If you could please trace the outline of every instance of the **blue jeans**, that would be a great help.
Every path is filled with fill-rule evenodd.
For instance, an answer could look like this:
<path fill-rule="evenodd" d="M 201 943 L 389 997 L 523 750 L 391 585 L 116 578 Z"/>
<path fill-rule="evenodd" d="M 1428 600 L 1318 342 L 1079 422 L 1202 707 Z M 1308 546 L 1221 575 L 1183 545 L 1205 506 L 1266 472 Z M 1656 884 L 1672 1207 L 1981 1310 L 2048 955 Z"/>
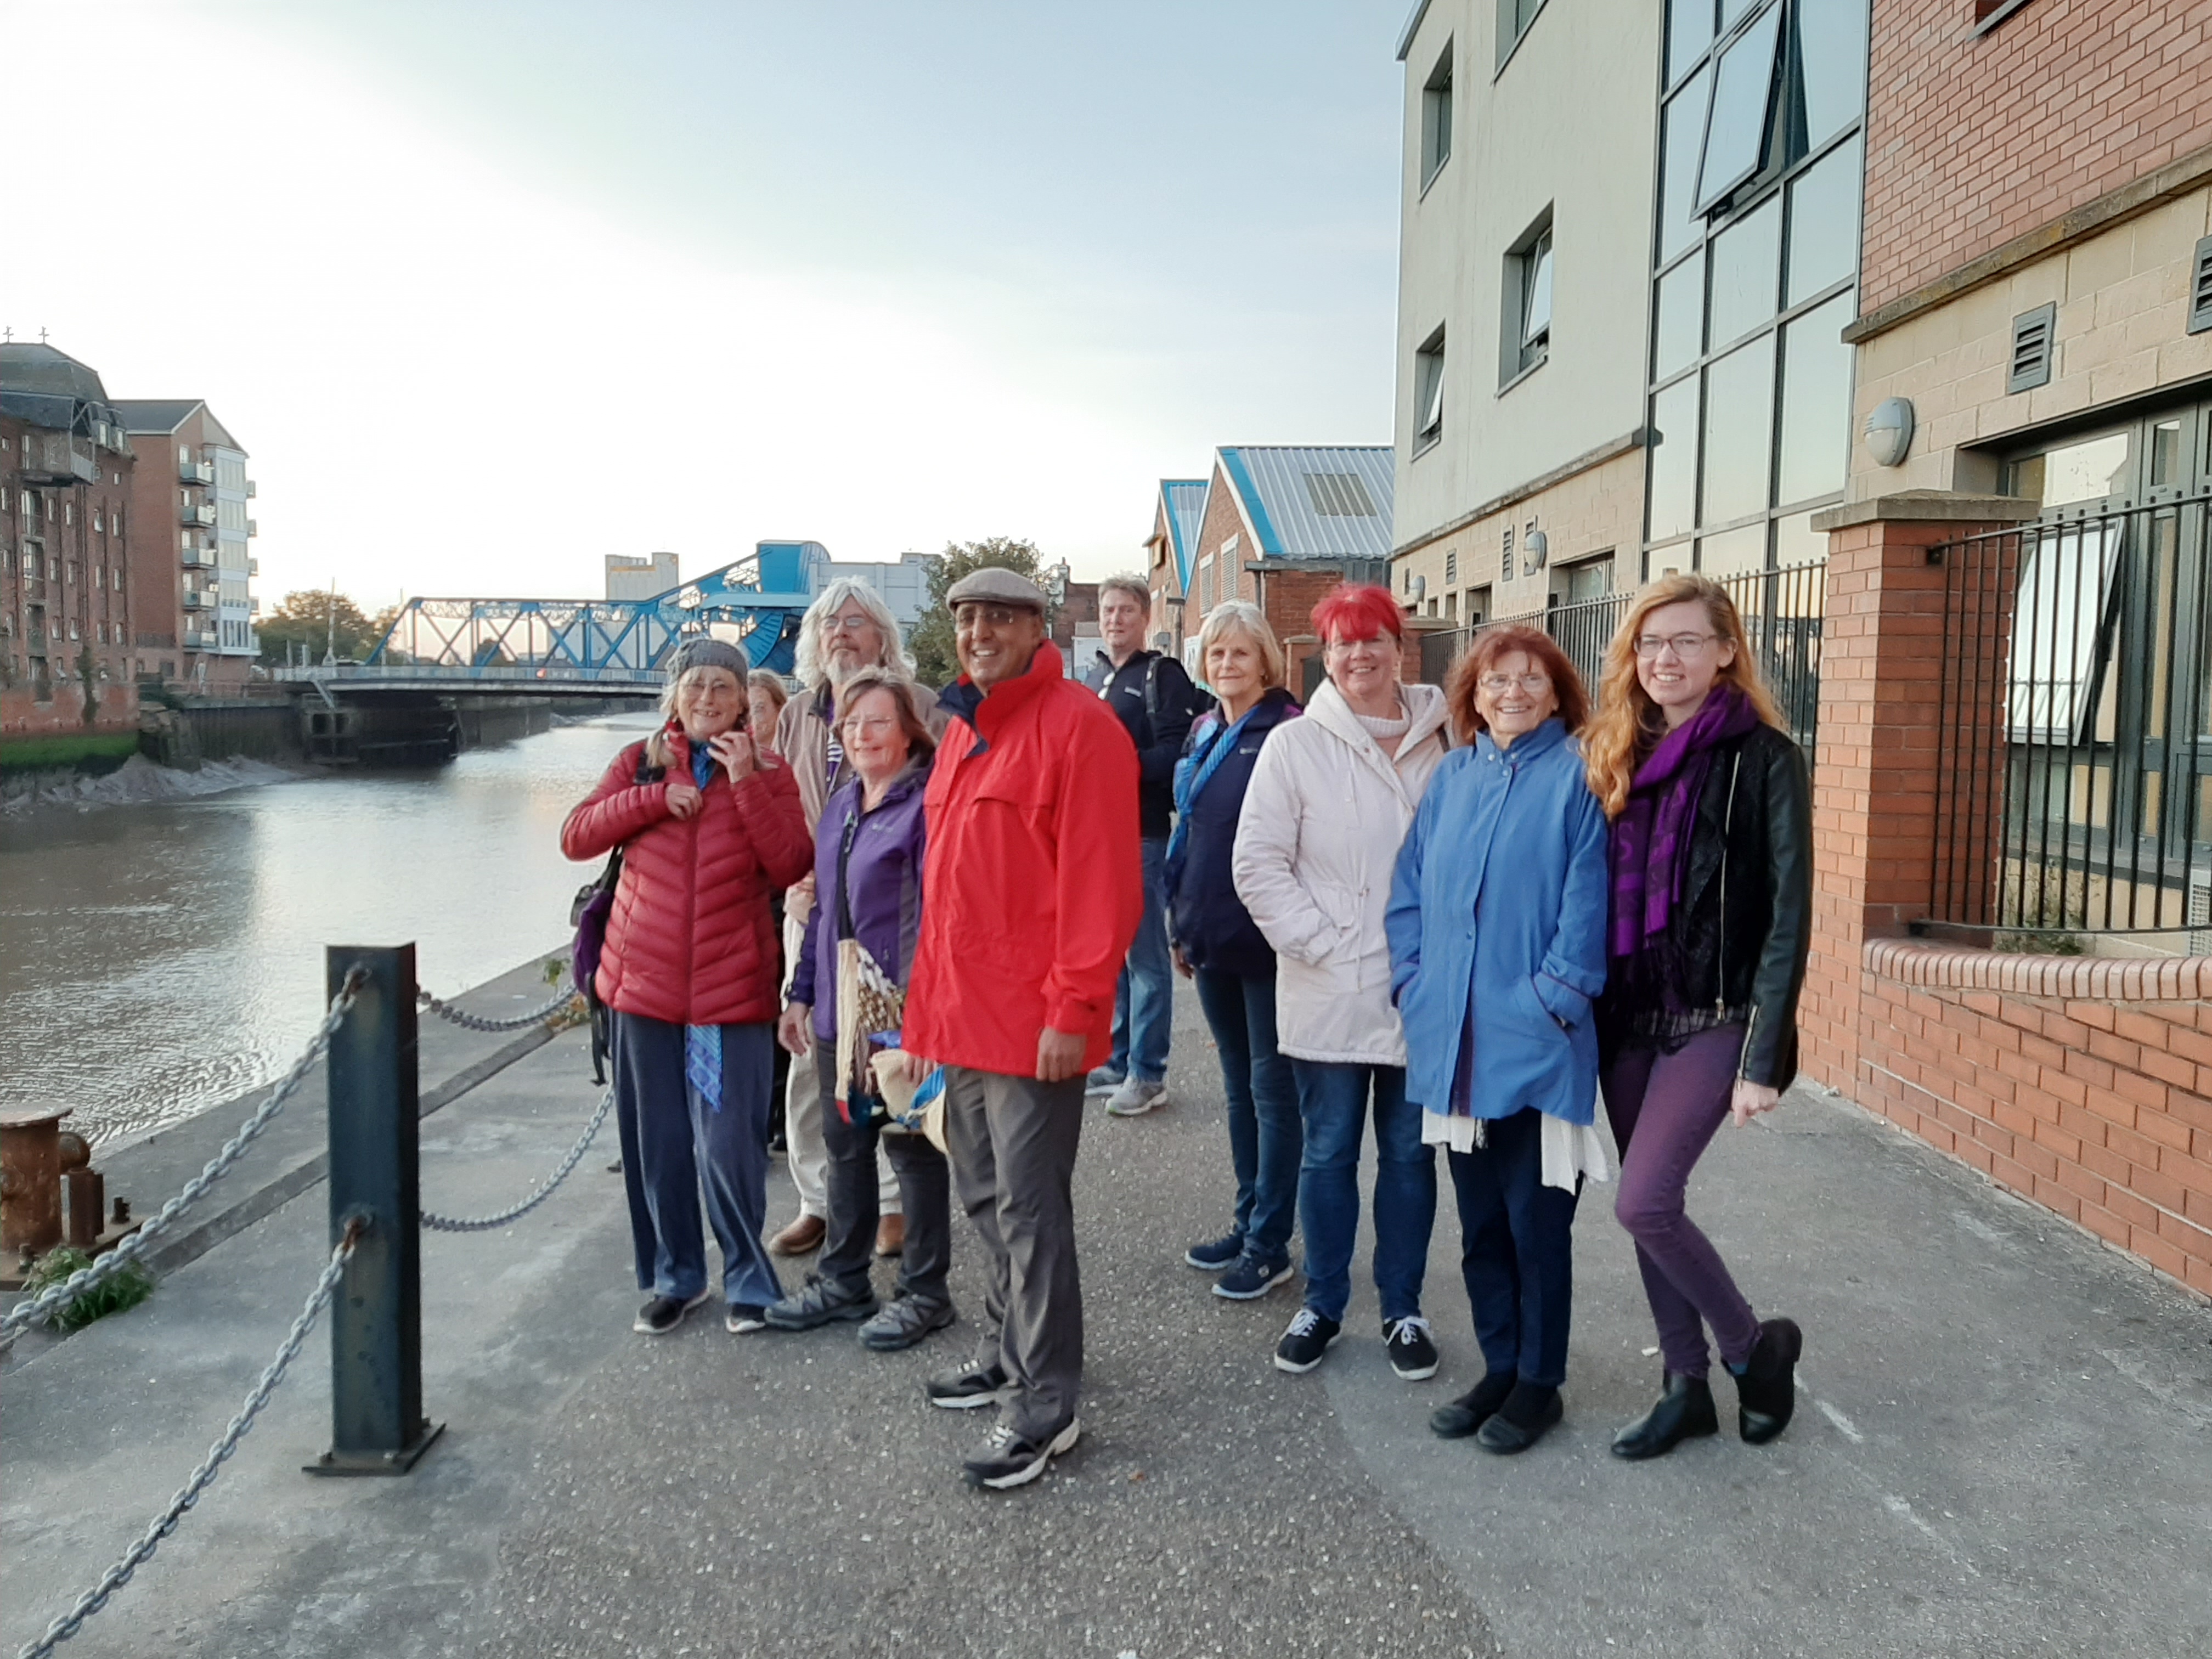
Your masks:
<path fill-rule="evenodd" d="M 1362 1138 L 1371 1087 L 1377 1152 L 1373 1271 L 1384 1322 L 1418 1314 L 1436 1203 L 1436 1171 L 1432 1149 L 1421 1141 L 1422 1108 L 1407 1101 L 1405 1068 L 1360 1063 L 1321 1062 L 1291 1059 L 1304 1127 L 1304 1148 L 1298 1199 L 1305 1240 L 1306 1307 L 1340 1323 L 1348 1302 L 1350 1266 L 1357 1235 L 1359 1206 L 1358 1182 Z"/>
<path fill-rule="evenodd" d="M 722 1100 L 704 1101 L 685 1078 L 684 1025 L 615 1012 L 612 1018 L 612 1058 L 624 1182 L 632 1228 L 638 1288 L 687 1303 L 707 1288 L 707 1266 L 701 1221 L 701 1188 L 722 1257 L 724 1296 L 730 1304 L 768 1304 L 784 1294 L 762 1238 L 766 1213 L 766 1128 L 772 1069 L 773 1027 L 764 1023 L 722 1026 Z"/>
<path fill-rule="evenodd" d="M 1571 1314 L 1571 1230 L 1579 1194 L 1541 1183 L 1541 1114 L 1528 1107 L 1486 1126 L 1486 1146 L 1448 1155 L 1462 1226 L 1462 1267 L 1478 1340 L 1488 1370 L 1556 1389 L 1564 1380 Z"/>
<path fill-rule="evenodd" d="M 1200 969 L 1195 975 L 1196 993 L 1218 1049 L 1227 1101 L 1227 1119 L 1237 1190 L 1233 1233 L 1243 1241 L 1244 1253 L 1273 1267 L 1288 1261 L 1288 1243 L 1295 1221 L 1303 1130 L 1291 1062 L 1277 1050 L 1273 976 L 1248 977 Z"/>
<path fill-rule="evenodd" d="M 1152 1083 L 1164 1080 L 1170 1048 L 1174 976 L 1165 929 L 1164 839 L 1144 838 L 1140 844 L 1145 903 L 1139 926 L 1118 981 L 1109 1071 Z"/>

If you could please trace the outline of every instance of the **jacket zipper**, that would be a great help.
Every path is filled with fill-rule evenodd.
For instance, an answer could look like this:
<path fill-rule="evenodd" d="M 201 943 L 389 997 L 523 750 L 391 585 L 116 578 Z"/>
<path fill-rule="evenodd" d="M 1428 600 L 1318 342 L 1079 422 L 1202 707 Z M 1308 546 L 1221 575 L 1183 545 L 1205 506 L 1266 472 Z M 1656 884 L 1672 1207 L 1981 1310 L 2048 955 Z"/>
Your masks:
<path fill-rule="evenodd" d="M 1718 974 L 1717 978 L 1716 1015 L 1725 1013 L 1726 885 L 1728 872 L 1729 838 L 1732 833 L 1733 806 L 1740 773 L 1741 753 L 1740 747 L 1732 760 L 1730 784 L 1724 810 L 1723 858 L 1720 872 L 1720 893 L 1718 957 Z"/>

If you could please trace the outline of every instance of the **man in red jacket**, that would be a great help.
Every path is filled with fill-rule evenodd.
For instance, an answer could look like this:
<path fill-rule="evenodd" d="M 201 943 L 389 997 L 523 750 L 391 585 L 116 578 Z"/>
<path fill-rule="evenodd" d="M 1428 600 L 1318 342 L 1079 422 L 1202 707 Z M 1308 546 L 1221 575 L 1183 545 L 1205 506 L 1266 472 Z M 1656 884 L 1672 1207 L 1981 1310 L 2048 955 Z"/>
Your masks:
<path fill-rule="evenodd" d="M 986 568 L 960 580 L 949 593 L 963 677 L 939 701 L 956 719 L 940 748 L 926 796 L 928 829 L 924 905 L 902 1040 L 908 1051 L 945 1066 L 946 1133 L 958 1195 L 989 1256 L 986 1334 L 973 1363 L 928 1382 L 931 1402 L 956 1409 L 998 1403 L 999 1423 L 964 1468 L 969 1484 L 1000 1489 L 1027 1483 L 1077 1442 L 1083 1328 L 1071 1195 L 1087 1072 L 1108 1056 L 1117 979 L 1142 910 L 1137 757 L 1125 729 L 1100 700 L 1066 678 L 1061 654 L 1046 636 L 1044 592 L 1013 571 Z"/>

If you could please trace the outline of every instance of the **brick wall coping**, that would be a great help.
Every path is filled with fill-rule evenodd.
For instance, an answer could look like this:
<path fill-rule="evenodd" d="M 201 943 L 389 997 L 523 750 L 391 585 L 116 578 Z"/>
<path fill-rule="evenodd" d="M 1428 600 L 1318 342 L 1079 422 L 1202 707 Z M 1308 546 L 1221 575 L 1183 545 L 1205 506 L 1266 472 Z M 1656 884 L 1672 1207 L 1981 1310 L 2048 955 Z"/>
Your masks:
<path fill-rule="evenodd" d="M 2212 178 L 2212 145 L 2183 156 L 2002 244 L 1948 273 L 1876 308 L 1844 326 L 1840 337 L 1847 343 L 1861 343 L 2039 259 L 2079 243 L 2112 226 L 2142 215 Z"/>
<path fill-rule="evenodd" d="M 1933 489 L 1898 491 L 1863 500 L 1844 502 L 1814 514 L 1809 523 L 1815 532 L 1826 533 L 1872 522 L 1930 522 L 1987 524 L 2021 522 L 2040 515 L 2040 503 L 2030 498 Z"/>
<path fill-rule="evenodd" d="M 1928 988 L 1992 991 L 2055 999 L 2139 1002 L 2212 1000 L 2212 957 L 2136 959 L 2010 953 L 1908 939 L 1879 939 L 1866 942 L 1862 957 L 1866 971 L 1887 979 Z"/>

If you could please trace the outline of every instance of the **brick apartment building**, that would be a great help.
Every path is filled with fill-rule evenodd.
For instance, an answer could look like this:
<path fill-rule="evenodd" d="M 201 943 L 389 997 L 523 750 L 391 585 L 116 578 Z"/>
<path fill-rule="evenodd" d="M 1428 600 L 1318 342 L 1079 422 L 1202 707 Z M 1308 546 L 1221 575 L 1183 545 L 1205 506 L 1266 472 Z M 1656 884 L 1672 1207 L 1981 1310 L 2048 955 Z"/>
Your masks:
<path fill-rule="evenodd" d="M 201 400 L 121 400 L 118 404 L 137 458 L 131 515 L 132 653 L 137 674 L 210 691 L 234 690 L 245 684 L 259 647 L 252 620 L 258 607 L 249 586 L 258 568 L 248 550 L 258 527 L 250 513 L 257 486 L 246 475 L 247 454 Z"/>
<path fill-rule="evenodd" d="M 1225 599 L 1256 603 L 1285 645 L 1292 690 L 1303 696 L 1318 681 L 1320 659 L 1309 620 L 1313 604 L 1341 580 L 1381 583 L 1388 580 L 1393 501 L 1392 452 L 1386 447 L 1237 446 L 1218 448 L 1202 495 L 1194 497 L 1188 480 L 1163 480 L 1157 500 L 1146 577 L 1155 593 L 1154 633 L 1166 631 L 1195 676 L 1195 641 L 1207 611 Z"/>
<path fill-rule="evenodd" d="M 1847 501 L 1814 521 L 1831 539 L 1815 786 L 1818 922 L 1803 1020 L 1808 1072 L 2200 1292 L 2212 1293 L 2212 11 L 2184 0 L 1874 0 L 1861 303 L 1844 337 L 1856 347 L 1855 431 Z"/>
<path fill-rule="evenodd" d="M 0 734 L 10 736 L 130 727 L 137 719 L 128 648 L 134 618 L 126 549 L 135 459 L 119 417 L 96 371 L 44 343 L 0 343 Z M 94 707 L 86 719 L 88 690 Z"/>

